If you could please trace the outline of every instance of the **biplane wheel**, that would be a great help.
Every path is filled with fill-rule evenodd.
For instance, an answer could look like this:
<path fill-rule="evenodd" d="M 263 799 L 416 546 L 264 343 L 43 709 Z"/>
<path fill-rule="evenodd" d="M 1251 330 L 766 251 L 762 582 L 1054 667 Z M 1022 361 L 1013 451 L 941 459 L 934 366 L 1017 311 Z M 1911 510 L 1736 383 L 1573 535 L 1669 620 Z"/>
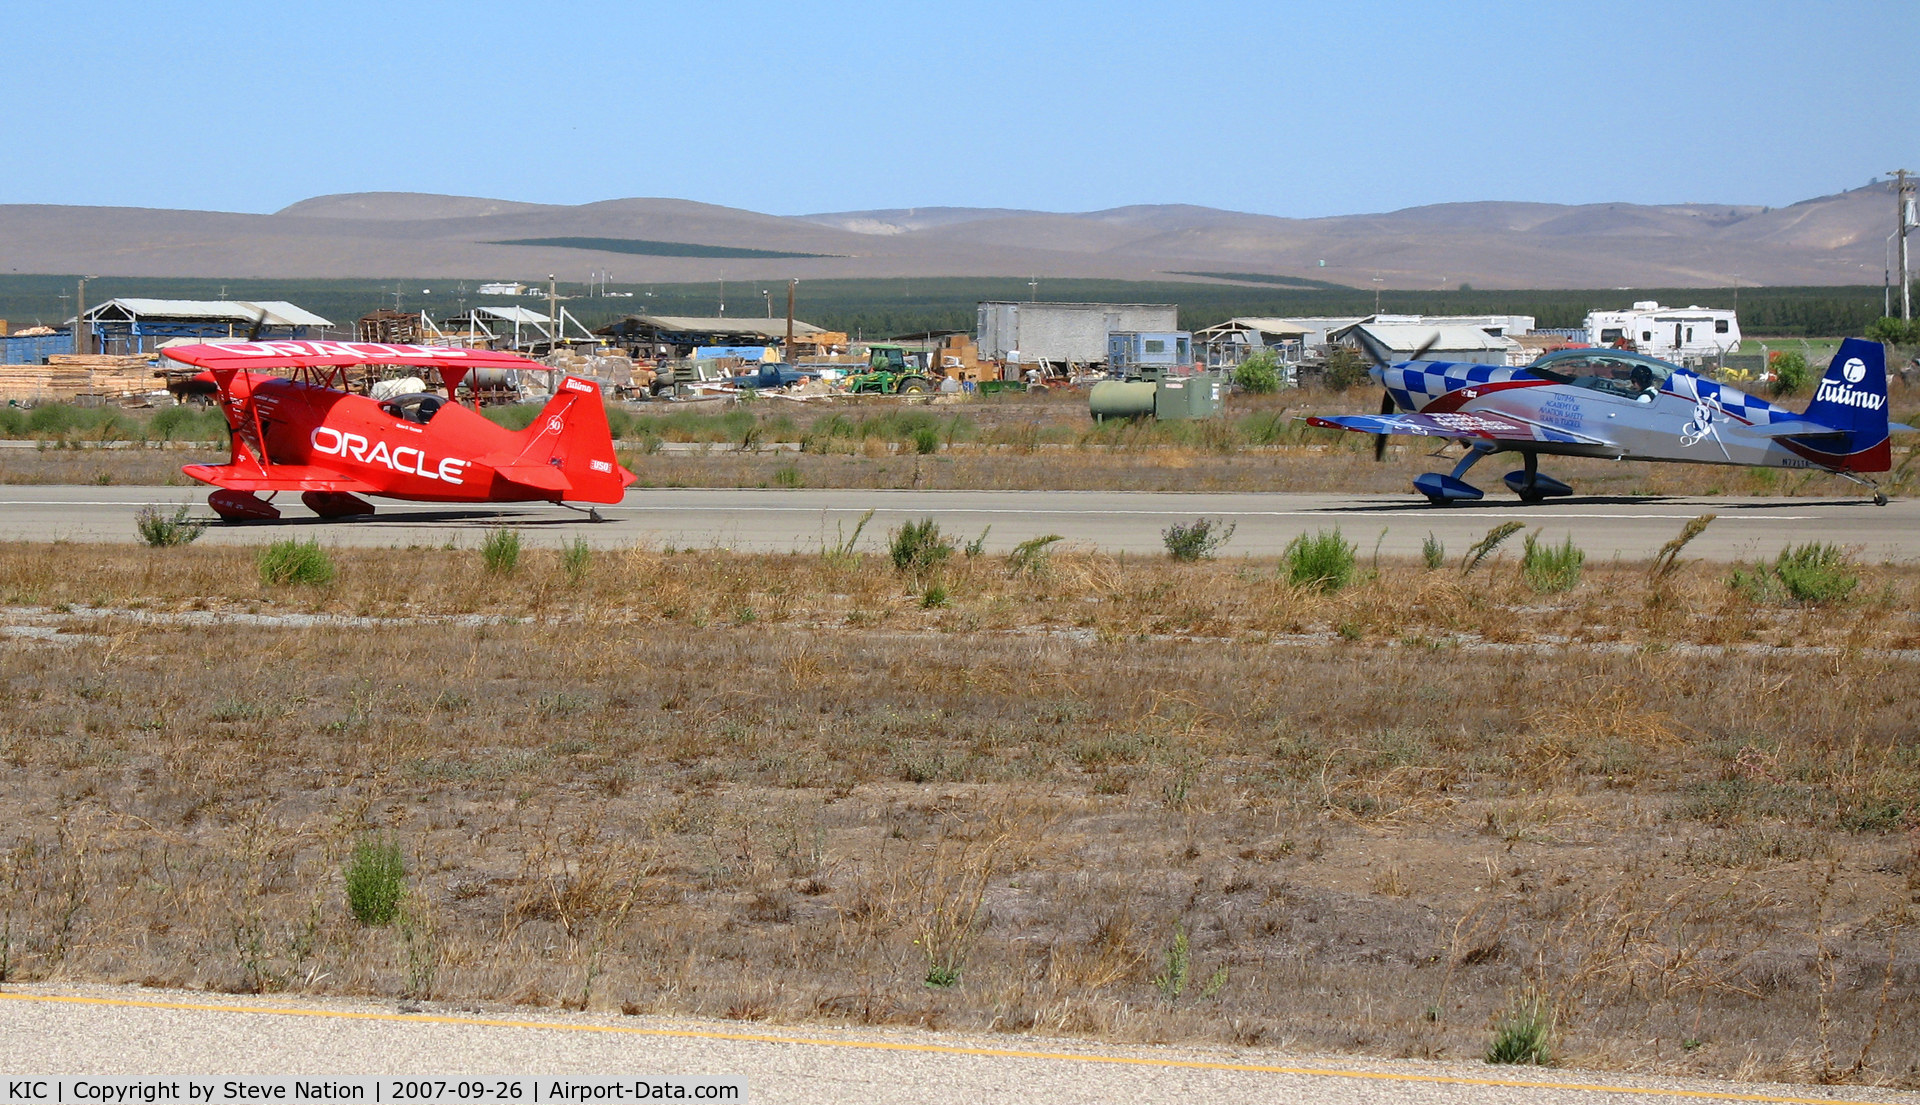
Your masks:
<path fill-rule="evenodd" d="M 301 496 L 302 503 L 320 517 L 330 519 L 358 516 L 369 516 L 375 514 L 375 507 L 363 499 L 349 493 L 330 491 L 306 491 Z"/>
<path fill-rule="evenodd" d="M 208 505 L 225 521 L 268 521 L 277 519 L 281 516 L 278 509 L 252 492 L 240 491 L 222 488 L 208 495 Z"/>

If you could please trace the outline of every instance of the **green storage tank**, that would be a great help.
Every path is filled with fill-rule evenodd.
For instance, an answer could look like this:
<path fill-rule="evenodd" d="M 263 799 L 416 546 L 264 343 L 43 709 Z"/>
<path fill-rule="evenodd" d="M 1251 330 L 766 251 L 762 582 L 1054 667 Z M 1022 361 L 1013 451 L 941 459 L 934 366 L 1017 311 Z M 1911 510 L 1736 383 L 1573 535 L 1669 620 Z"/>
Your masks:
<path fill-rule="evenodd" d="M 1109 381 L 1096 383 L 1089 391 L 1090 412 L 1096 422 L 1111 418 L 1134 418 L 1155 415 L 1157 407 L 1156 384 L 1148 381 Z"/>

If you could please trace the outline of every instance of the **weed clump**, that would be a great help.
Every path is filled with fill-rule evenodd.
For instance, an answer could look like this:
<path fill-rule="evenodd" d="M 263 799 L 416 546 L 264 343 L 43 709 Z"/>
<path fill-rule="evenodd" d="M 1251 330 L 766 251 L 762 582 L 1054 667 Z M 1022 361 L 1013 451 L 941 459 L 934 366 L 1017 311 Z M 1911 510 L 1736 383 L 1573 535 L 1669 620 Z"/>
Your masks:
<path fill-rule="evenodd" d="M 1479 563 L 1499 548 L 1508 538 L 1525 527 L 1523 523 L 1516 521 L 1509 521 L 1492 528 L 1480 541 L 1471 546 L 1462 564 L 1461 571 L 1463 576 L 1471 573 Z"/>
<path fill-rule="evenodd" d="M 298 541 L 289 539 L 270 544 L 257 555 L 256 563 L 262 582 L 270 586 L 287 586 L 291 585 L 324 586 L 332 582 L 336 575 L 336 568 L 330 554 L 314 539 Z"/>
<path fill-rule="evenodd" d="M 1784 549 L 1772 564 L 1758 563 L 1750 569 L 1735 568 L 1728 585 L 1754 602 L 1780 602 L 1788 599 L 1812 605 L 1820 605 L 1845 600 L 1858 587 L 1858 577 L 1851 569 L 1850 557 L 1843 548 L 1825 543 L 1813 542 Z"/>
<path fill-rule="evenodd" d="M 1286 546 L 1283 554 L 1289 582 L 1295 586 L 1310 587 L 1329 594 L 1339 591 L 1351 581 L 1356 562 L 1356 547 L 1342 538 L 1338 527 L 1308 535 L 1298 535 Z"/>
<path fill-rule="evenodd" d="M 1170 556 L 1175 560 L 1192 561 L 1212 558 L 1231 537 L 1238 525 L 1230 523 L 1223 526 L 1221 521 L 1202 517 L 1188 525 L 1176 524 L 1163 530 L 1163 541 Z"/>
<path fill-rule="evenodd" d="M 1529 992 L 1515 998 L 1495 1021 L 1493 1038 L 1486 1056 L 1486 1063 L 1497 1064 L 1551 1065 L 1552 1061 L 1551 1042 L 1555 1019 L 1551 1004 L 1538 993 Z"/>
<path fill-rule="evenodd" d="M 153 506 L 142 507 L 137 516 L 137 529 L 142 539 L 151 547 L 174 547 L 189 544 L 201 537 L 207 522 L 189 520 L 189 507 L 182 505 L 170 515 L 163 514 Z"/>
<path fill-rule="evenodd" d="M 956 551 L 953 540 L 942 535 L 938 525 L 930 516 L 917 522 L 909 521 L 892 534 L 889 553 L 896 570 L 909 575 L 924 575 L 944 563 Z"/>
<path fill-rule="evenodd" d="M 591 564 L 592 554 L 591 547 L 581 538 L 575 538 L 573 541 L 563 546 L 561 552 L 561 566 L 570 585 L 578 586 L 584 579 Z"/>
<path fill-rule="evenodd" d="M 377 927 L 387 925 L 398 917 L 402 900 L 405 895 L 405 866 L 400 847 L 395 842 L 369 838 L 358 842 L 344 869 L 345 886 L 349 909 L 360 924 Z"/>
<path fill-rule="evenodd" d="M 482 542 L 481 551 L 484 568 L 487 573 L 501 576 L 513 574 L 517 569 L 521 551 L 521 539 L 518 531 L 510 528 L 494 528 Z"/>
<path fill-rule="evenodd" d="M 1438 569 L 1443 566 L 1445 558 L 1445 546 L 1431 531 L 1422 542 L 1422 558 L 1425 569 L 1430 572 Z"/>
<path fill-rule="evenodd" d="M 1529 587 L 1536 593 L 1544 595 L 1565 593 L 1579 584 L 1585 553 L 1573 544 L 1570 534 L 1560 546 L 1542 545 L 1538 543 L 1538 530 L 1527 535 L 1524 543 L 1522 561 L 1522 574 Z"/>
<path fill-rule="evenodd" d="M 1051 546 L 1065 538 L 1057 534 L 1049 534 L 1019 543 L 1008 557 L 1009 570 L 1013 575 L 1041 577 L 1047 574 L 1051 566 Z"/>

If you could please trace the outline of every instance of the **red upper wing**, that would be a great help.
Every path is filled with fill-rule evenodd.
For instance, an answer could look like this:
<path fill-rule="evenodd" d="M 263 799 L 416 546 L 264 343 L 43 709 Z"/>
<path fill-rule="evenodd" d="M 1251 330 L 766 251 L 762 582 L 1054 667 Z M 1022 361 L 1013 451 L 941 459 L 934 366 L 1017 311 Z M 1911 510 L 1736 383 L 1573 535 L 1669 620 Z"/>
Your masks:
<path fill-rule="evenodd" d="M 294 368 L 386 364 L 425 368 L 473 369 L 541 369 L 543 365 L 515 353 L 476 349 L 378 343 L 286 340 L 242 343 L 177 346 L 162 351 L 165 358 L 215 372 L 232 371 L 274 372 Z"/>

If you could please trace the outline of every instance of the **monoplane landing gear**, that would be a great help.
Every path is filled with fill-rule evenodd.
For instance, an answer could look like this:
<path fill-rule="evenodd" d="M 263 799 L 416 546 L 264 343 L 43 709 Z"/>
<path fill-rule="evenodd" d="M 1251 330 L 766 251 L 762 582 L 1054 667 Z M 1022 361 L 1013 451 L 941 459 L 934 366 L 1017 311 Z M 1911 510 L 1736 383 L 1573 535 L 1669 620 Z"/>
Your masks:
<path fill-rule="evenodd" d="M 1877 506 L 1887 506 L 1890 500 L 1884 491 L 1872 480 L 1856 473 L 1845 471 L 1836 471 L 1835 474 L 1869 489 L 1873 492 L 1871 501 Z"/>
<path fill-rule="evenodd" d="M 363 499 L 349 493 L 333 491 L 306 491 L 301 496 L 302 503 L 320 517 L 330 519 L 358 516 L 369 516 L 375 513 L 375 507 Z"/>
<path fill-rule="evenodd" d="M 1571 487 L 1563 482 L 1538 474 L 1538 457 L 1536 453 L 1527 452 L 1523 454 L 1524 470 L 1508 473 L 1503 480 L 1524 502 L 1538 502 L 1549 497 L 1570 496 L 1573 492 Z"/>
<path fill-rule="evenodd" d="M 255 493 L 221 488 L 208 495 L 208 505 L 225 521 L 262 521 L 277 520 L 280 516 L 279 510 L 269 502 L 258 497 Z"/>
<path fill-rule="evenodd" d="M 1470 449 L 1455 467 L 1450 474 L 1424 473 L 1413 480 L 1415 490 L 1427 496 L 1433 505 L 1446 505 L 1454 501 L 1482 499 L 1485 495 L 1481 490 L 1465 482 L 1461 477 L 1476 463 L 1491 451 L 1475 447 Z"/>

